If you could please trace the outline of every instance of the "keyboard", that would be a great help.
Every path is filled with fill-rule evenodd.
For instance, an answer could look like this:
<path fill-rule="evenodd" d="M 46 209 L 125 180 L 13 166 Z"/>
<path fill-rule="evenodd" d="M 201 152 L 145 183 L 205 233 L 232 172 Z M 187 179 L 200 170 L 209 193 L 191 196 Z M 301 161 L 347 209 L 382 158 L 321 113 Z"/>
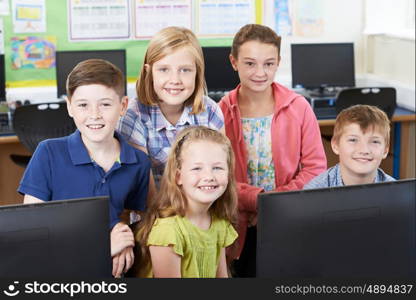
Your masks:
<path fill-rule="evenodd" d="M 228 91 L 208 91 L 208 97 L 209 97 L 215 101 L 215 102 L 219 102 L 222 98 L 227 92 Z"/>
<path fill-rule="evenodd" d="M 314 112 L 318 120 L 321 119 L 335 119 L 337 115 L 337 113 L 334 105 L 329 107 L 316 107 L 314 108 Z"/>
<path fill-rule="evenodd" d="M 309 97 L 318 98 L 336 98 L 337 94 L 337 91 L 328 91 L 322 92 L 310 91 L 309 93 Z"/>

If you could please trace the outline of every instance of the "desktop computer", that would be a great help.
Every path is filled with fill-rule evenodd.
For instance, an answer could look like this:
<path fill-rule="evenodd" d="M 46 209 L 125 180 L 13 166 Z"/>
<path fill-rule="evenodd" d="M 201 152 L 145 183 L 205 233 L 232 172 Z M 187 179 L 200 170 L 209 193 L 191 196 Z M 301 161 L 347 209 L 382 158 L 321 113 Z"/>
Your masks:
<path fill-rule="evenodd" d="M 202 47 L 205 63 L 205 78 L 208 90 L 208 96 L 217 102 L 228 92 L 234 89 L 239 84 L 239 80 L 238 73 L 233 69 L 230 61 L 229 56 L 231 52 L 231 47 Z"/>
<path fill-rule="evenodd" d="M 353 43 L 316 43 L 312 44 L 291 44 L 292 87 L 302 87 L 308 90 L 311 97 L 331 97 L 335 96 L 338 88 L 347 87 L 355 87 L 354 48 Z"/>
<path fill-rule="evenodd" d="M 369 278 L 375 279 L 390 278 L 416 278 L 416 241 L 415 196 L 416 178 L 391 182 L 347 186 L 299 191 L 275 193 L 263 193 L 258 196 L 257 276 L 264 278 Z"/>
<path fill-rule="evenodd" d="M 110 241 L 108 197 L 89 198 L 55 201 L 32 204 L 27 204 L 0 206 L 0 278 L 82 278 L 111 278 L 112 263 L 110 249 Z"/>
<path fill-rule="evenodd" d="M 338 94 L 342 89 L 355 86 L 354 47 L 353 43 L 313 43 L 309 44 L 291 44 L 291 56 L 292 86 L 295 88 L 304 88 L 303 94 L 310 103 L 318 119 L 334 119 L 337 114 L 335 107 L 335 103 Z"/>
<path fill-rule="evenodd" d="M 108 61 L 112 63 L 119 68 L 126 78 L 126 52 L 123 48 L 123 50 L 100 50 L 78 51 L 56 51 L 56 68 L 57 90 L 57 97 L 61 99 L 63 95 L 66 95 L 66 83 L 67 77 L 74 67 L 80 62 L 89 59 L 103 59 Z M 125 77 L 125 91 L 127 91 L 127 81 Z"/>

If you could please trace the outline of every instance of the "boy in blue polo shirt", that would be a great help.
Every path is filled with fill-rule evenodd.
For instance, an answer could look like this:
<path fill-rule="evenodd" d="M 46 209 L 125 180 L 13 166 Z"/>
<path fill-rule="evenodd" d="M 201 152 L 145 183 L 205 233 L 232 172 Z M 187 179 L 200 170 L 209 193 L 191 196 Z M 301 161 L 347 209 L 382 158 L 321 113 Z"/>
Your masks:
<path fill-rule="evenodd" d="M 331 142 L 332 149 L 339 157 L 339 163 L 314 178 L 303 187 L 305 189 L 323 188 L 348 185 L 376 183 L 396 180 L 388 175 L 379 167 L 382 160 L 386 158 L 388 154 L 390 137 L 390 121 L 385 113 L 375 106 L 363 105 L 354 105 L 340 112 L 337 117 L 334 127 L 334 133 Z"/>
<path fill-rule="evenodd" d="M 130 228 L 120 220 L 130 211 L 137 211 L 145 208 L 148 191 L 150 168 L 150 162 L 145 153 L 129 145 L 115 130 L 119 117 L 126 112 L 128 98 L 124 94 L 124 77 L 121 71 L 114 65 L 104 60 L 96 59 L 91 59 L 79 63 L 67 77 L 67 106 L 69 114 L 74 120 L 77 130 L 71 135 L 61 138 L 47 140 L 40 143 L 25 171 L 18 190 L 24 197 L 24 203 L 28 203 L 86 197 L 106 195 L 110 196 L 110 228 L 111 252 L 113 259 L 113 276 L 118 277 L 130 268 L 134 259 L 133 249 L 134 243 L 134 237 Z"/>

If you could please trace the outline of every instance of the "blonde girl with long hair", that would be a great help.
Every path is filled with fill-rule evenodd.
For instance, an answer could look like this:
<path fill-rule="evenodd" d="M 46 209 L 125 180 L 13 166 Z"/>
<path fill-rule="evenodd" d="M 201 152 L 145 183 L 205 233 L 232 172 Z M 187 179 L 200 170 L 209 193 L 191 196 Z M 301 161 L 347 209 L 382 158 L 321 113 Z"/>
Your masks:
<path fill-rule="evenodd" d="M 213 100 L 206 96 L 206 86 L 204 74 L 205 67 L 203 53 L 197 38 L 191 30 L 180 27 L 171 26 L 161 30 L 152 38 L 148 46 L 138 80 L 136 84 L 137 100 L 129 102 L 129 106 L 126 114 L 119 123 L 118 130 L 132 145 L 148 154 L 151 160 L 153 177 L 158 188 L 166 164 L 169 151 L 178 133 L 186 127 L 200 125 L 219 130 L 223 130 L 224 122 L 223 116 L 220 108 Z"/>
<path fill-rule="evenodd" d="M 237 234 L 234 228 L 237 220 L 237 203 L 236 186 L 234 176 L 234 157 L 231 145 L 227 137 L 220 132 L 203 126 L 195 126 L 183 130 L 178 136 L 171 150 L 156 201 L 152 202 L 137 234 L 136 239 L 141 245 L 141 267 L 138 272 L 140 277 L 228 277 L 225 248 L 231 245 L 237 238 Z"/>

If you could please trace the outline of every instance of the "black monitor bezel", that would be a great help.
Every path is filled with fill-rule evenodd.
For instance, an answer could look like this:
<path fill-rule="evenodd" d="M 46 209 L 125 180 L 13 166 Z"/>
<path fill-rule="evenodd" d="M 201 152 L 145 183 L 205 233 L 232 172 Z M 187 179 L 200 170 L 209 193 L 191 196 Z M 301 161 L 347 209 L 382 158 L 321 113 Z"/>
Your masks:
<path fill-rule="evenodd" d="M 229 57 L 231 50 L 231 46 L 215 46 L 211 47 L 205 46 L 202 49 L 204 57 L 205 65 L 205 80 L 207 85 L 208 91 L 228 91 L 232 90 L 236 88 L 240 81 L 238 74 L 232 67 Z M 223 63 L 222 65 L 214 64 L 213 60 L 218 63 L 218 59 Z"/>
<path fill-rule="evenodd" d="M 315 202 L 309 202 L 313 198 L 325 201 L 329 205 L 322 208 L 321 212 L 330 217 L 334 220 L 339 221 L 338 219 L 335 219 L 334 215 L 329 215 L 328 212 L 340 212 L 344 214 L 336 214 L 336 217 L 344 217 L 348 215 L 347 213 L 358 207 L 357 211 L 360 213 L 369 213 L 363 209 L 368 207 L 369 202 L 376 204 L 379 203 L 380 206 L 375 205 L 371 207 L 376 209 L 371 212 L 378 211 L 378 207 L 383 207 L 387 201 L 395 201 L 394 197 L 387 199 L 388 194 L 382 194 L 387 197 L 381 198 L 377 198 L 377 196 L 372 193 L 372 189 L 377 189 L 379 188 L 384 191 L 395 185 L 397 190 L 401 185 L 416 186 L 416 179 L 405 179 L 396 181 L 368 184 L 354 185 L 315 189 L 294 191 L 275 193 L 277 192 L 259 194 L 258 199 L 258 221 L 257 228 L 258 232 L 257 239 L 257 277 L 272 277 L 276 278 L 291 277 L 330 278 L 339 277 L 368 277 L 368 272 L 375 272 L 366 270 L 364 266 L 363 269 L 352 275 L 349 270 L 344 272 L 348 274 L 343 274 L 343 271 L 332 266 L 327 266 L 323 263 L 322 270 L 309 273 L 306 266 L 305 267 L 305 273 L 301 272 L 297 274 L 293 274 L 288 275 L 292 270 L 296 269 L 295 273 L 299 271 L 299 266 L 293 266 L 294 258 L 290 258 L 296 250 L 292 249 L 282 249 L 283 252 L 279 254 L 275 250 L 275 246 L 272 246 L 271 242 L 267 240 L 271 237 L 270 233 L 272 233 L 273 239 L 279 239 L 280 236 L 289 241 L 296 241 L 297 245 L 302 245 L 303 249 L 312 249 L 316 250 L 320 245 L 311 245 L 305 244 L 305 240 L 310 236 L 305 233 L 305 228 L 309 228 L 308 224 L 312 223 L 317 225 L 316 218 L 322 216 L 316 216 L 312 218 L 306 213 L 308 209 L 303 206 L 299 207 L 301 201 L 291 202 L 301 196 L 303 200 L 307 200 L 309 205 L 313 205 L 314 209 L 317 207 Z M 275 214 L 275 210 L 271 209 L 270 204 L 279 206 L 279 211 L 285 212 L 285 216 L 287 216 L 289 212 L 284 208 L 289 204 L 293 205 L 291 209 L 297 209 L 300 215 L 290 215 L 293 221 L 296 219 L 296 223 L 292 222 L 292 228 L 298 229 L 298 236 L 291 235 L 287 230 L 283 231 L 284 226 L 278 226 L 279 222 L 283 222 L 279 216 Z M 345 195 L 355 190 L 358 193 L 368 195 L 366 204 L 357 204 L 358 198 L 353 198 L 353 203 L 333 203 L 334 198 L 329 199 L 325 197 L 330 193 L 338 196 L 337 201 L 340 197 L 345 200 Z M 407 207 L 403 208 L 403 203 L 397 203 L 401 208 L 399 209 L 406 211 L 409 218 L 404 221 L 407 225 L 415 221 L 415 205 L 414 200 L 410 199 L 409 210 Z M 413 228 L 408 226 L 406 227 L 409 232 L 409 236 L 406 232 L 407 239 L 412 243 L 411 248 L 415 248 L 416 235 L 414 225 Z M 275 230 L 265 229 L 266 223 L 263 216 L 266 214 L 270 214 L 270 212 L 274 212 L 273 218 L 268 220 L 267 224 L 273 223 L 275 227 Z M 393 274 L 397 276 L 406 276 L 410 273 L 415 277 L 416 267 L 415 265 L 409 266 L 407 270 L 395 270 L 395 272 L 408 272 L 407 275 L 399 274 Z M 386 270 L 378 270 L 377 274 L 371 274 L 375 276 L 388 277 L 391 273 Z M 406 250 L 410 256 L 402 255 L 403 259 L 408 258 L 415 263 L 416 255 L 410 250 Z M 267 259 L 266 257 L 268 252 L 270 255 L 271 248 L 273 248 L 273 257 L 279 257 L 280 261 L 273 262 L 273 259 Z M 284 197 L 283 201 L 286 202 L 281 205 L 277 202 L 281 200 L 277 197 Z M 283 247 L 288 244 L 281 240 L 279 242 Z M 382 220 L 387 218 L 391 220 L 391 215 L 385 215 Z M 333 207 L 327 207 L 330 205 L 337 205 L 337 210 L 334 210 Z M 318 258 L 321 263 L 327 256 Z M 357 261 L 364 258 L 352 257 Z M 277 232 L 278 228 L 282 228 L 282 232 Z M 289 261 L 290 261 L 293 267 L 288 267 Z M 306 197 L 311 194 L 315 194 L 315 196 L 313 195 L 307 199 Z M 348 207 L 351 205 L 350 209 L 345 210 L 345 206 Z M 401 262 L 403 266 L 409 264 Z M 415 195 L 408 191 L 410 196 Z M 302 219 L 306 216 L 309 219 Z M 306 259 L 303 256 L 298 258 Z M 263 248 L 261 247 L 269 247 L 269 249 Z M 330 252 L 334 254 L 339 252 Z M 319 232 L 315 231 L 311 230 L 311 232 Z M 358 234 L 362 234 L 361 230 Z M 337 247 L 336 243 L 333 247 Z M 324 247 L 324 249 L 328 249 L 328 247 Z M 286 251 L 286 255 L 282 254 Z M 288 195 L 290 199 L 286 198 Z M 395 220 L 398 219 L 396 215 Z M 318 260 L 313 259 L 314 262 Z M 399 218 L 402 219 L 403 215 Z M 404 249 L 403 245 L 400 246 Z M 375 253 L 373 250 L 371 253 Z M 402 231 L 400 234 L 403 235 Z"/>
<path fill-rule="evenodd" d="M 5 244 L 0 243 L 0 252 L 3 250 L 0 260 L 5 259 L 0 265 L 0 278 L 46 277 L 53 278 L 79 278 L 84 277 L 111 278 L 111 261 L 109 218 L 109 196 L 92 197 L 49 201 L 35 203 L 0 206 L 0 216 L 3 216 L 0 234 Z M 2 255 L 10 251 L 14 252 L 10 255 Z M 50 264 L 44 263 L 50 260 Z"/>
<path fill-rule="evenodd" d="M 4 54 L 0 54 L 0 101 L 5 100 L 6 100 L 6 95 L 5 84 L 6 80 L 5 75 L 5 59 Z"/>
<path fill-rule="evenodd" d="M 354 43 L 348 42 L 350 43 L 291 43 L 291 65 L 292 87 L 296 88 L 300 87 L 311 90 L 312 89 L 322 88 L 355 87 L 355 64 Z M 342 81 L 334 81 L 334 77 L 329 74 L 326 77 L 328 78 L 327 82 L 317 82 L 311 83 L 304 80 L 305 76 L 302 76 L 300 72 L 306 68 L 305 64 L 298 64 L 300 60 L 299 60 L 294 52 L 301 47 L 310 49 L 319 47 L 320 48 L 326 48 L 345 47 L 345 51 L 349 51 L 348 63 L 345 63 L 343 75 L 346 79 Z M 306 74 L 312 74 L 318 70 L 310 68 L 306 70 Z M 326 58 L 318 59 L 320 58 L 315 56 L 313 60 L 307 60 L 315 63 Z M 347 70 L 349 75 L 345 74 Z"/>
<path fill-rule="evenodd" d="M 56 70 L 57 92 L 57 98 L 62 98 L 63 95 L 66 95 L 66 84 L 67 76 L 76 64 L 84 60 L 89 59 L 95 58 L 104 59 L 109 61 L 116 65 L 123 72 L 125 83 L 125 94 L 127 94 L 127 82 L 126 55 L 126 49 L 112 49 L 110 50 L 72 50 L 56 51 Z M 71 56 L 83 56 L 82 59 L 77 59 L 75 63 L 72 63 L 70 68 L 64 68 L 61 66 L 67 65 Z M 108 56 L 112 54 L 115 55 L 121 55 L 121 59 L 124 63 L 122 65 L 111 60 Z M 67 73 L 65 75 L 61 73 Z"/>

